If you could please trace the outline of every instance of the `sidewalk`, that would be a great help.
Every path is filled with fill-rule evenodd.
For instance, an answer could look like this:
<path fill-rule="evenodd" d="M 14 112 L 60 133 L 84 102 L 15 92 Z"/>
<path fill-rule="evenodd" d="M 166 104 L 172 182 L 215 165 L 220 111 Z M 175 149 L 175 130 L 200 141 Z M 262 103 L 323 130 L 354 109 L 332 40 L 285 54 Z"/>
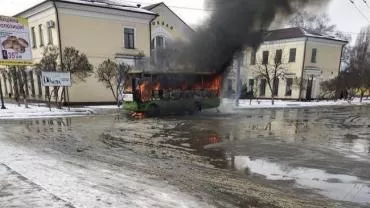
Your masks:
<path fill-rule="evenodd" d="M 273 108 L 295 108 L 314 107 L 337 106 L 351 106 L 366 105 L 370 105 L 370 99 L 368 99 L 364 98 L 361 104 L 359 98 L 355 98 L 354 100 L 350 102 L 345 100 L 341 100 L 333 101 L 335 100 L 323 101 L 319 101 L 303 102 L 295 101 L 275 100 L 275 105 L 272 105 L 271 100 L 258 100 L 258 102 L 255 98 L 250 104 L 250 100 L 240 100 L 239 102 L 239 106 L 236 106 L 236 101 L 232 99 L 223 99 L 221 104 L 220 109 L 227 109 L 231 107 L 235 109 L 257 109 L 268 108 L 266 109 Z"/>
<path fill-rule="evenodd" d="M 58 109 L 54 107 L 51 108 L 51 111 L 45 104 L 31 103 L 29 105 L 27 109 L 22 103 L 20 107 L 17 104 L 13 103 L 5 103 L 5 107 L 8 109 L 0 109 L 0 120 L 9 119 L 16 119 L 39 118 L 57 117 L 74 116 L 81 116 L 94 114 L 94 110 L 91 108 L 71 108 L 69 111 L 68 108 Z"/>

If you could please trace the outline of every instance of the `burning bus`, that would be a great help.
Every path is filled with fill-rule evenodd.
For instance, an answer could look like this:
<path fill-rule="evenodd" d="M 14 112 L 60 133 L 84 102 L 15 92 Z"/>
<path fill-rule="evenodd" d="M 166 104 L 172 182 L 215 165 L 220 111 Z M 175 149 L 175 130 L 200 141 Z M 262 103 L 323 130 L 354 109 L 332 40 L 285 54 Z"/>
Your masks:
<path fill-rule="evenodd" d="M 123 99 L 123 107 L 126 111 L 140 113 L 151 116 L 158 115 L 178 113 L 195 113 L 210 108 L 217 108 L 220 104 L 220 97 L 222 82 L 222 76 L 207 72 L 175 72 L 171 71 L 161 72 L 140 72 L 130 71 L 125 84 L 125 91 Z"/>

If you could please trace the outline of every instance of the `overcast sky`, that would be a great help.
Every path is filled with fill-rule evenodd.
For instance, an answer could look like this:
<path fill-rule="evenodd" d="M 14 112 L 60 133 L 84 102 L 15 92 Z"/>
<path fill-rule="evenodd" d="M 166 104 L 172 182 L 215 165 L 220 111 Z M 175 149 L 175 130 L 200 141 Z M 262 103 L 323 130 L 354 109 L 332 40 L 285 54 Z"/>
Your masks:
<path fill-rule="evenodd" d="M 350 0 L 332 0 L 327 9 L 326 9 L 333 23 L 337 25 L 338 29 L 348 34 L 355 36 L 360 30 L 363 27 L 370 24 L 370 0 L 368 6 L 364 3 L 367 0 L 353 0 L 355 5 L 350 2 Z M 189 24 L 193 26 L 196 25 L 200 25 L 210 12 L 204 6 L 204 0 L 133 0 L 119 0 L 123 2 L 134 4 L 140 3 L 145 6 L 152 3 L 163 1 L 171 8 L 182 18 Z M 0 0 L 0 15 L 13 15 L 43 1 L 44 0 Z M 320 0 L 311 0 L 314 1 L 322 1 Z"/>

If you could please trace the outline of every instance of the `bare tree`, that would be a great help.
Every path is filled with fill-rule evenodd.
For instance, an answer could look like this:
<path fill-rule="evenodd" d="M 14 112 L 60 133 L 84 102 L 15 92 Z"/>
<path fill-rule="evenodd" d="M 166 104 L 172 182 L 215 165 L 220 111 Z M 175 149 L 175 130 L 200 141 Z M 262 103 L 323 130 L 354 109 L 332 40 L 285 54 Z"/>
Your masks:
<path fill-rule="evenodd" d="M 90 64 L 88 59 L 86 55 L 73 47 L 67 47 L 63 49 L 62 64 L 62 70 L 65 71 L 69 72 L 73 75 L 72 77 L 74 82 L 78 82 L 80 81 L 85 82 L 87 78 L 91 76 L 93 73 L 93 68 L 92 64 Z"/>
<path fill-rule="evenodd" d="M 99 82 L 102 82 L 105 86 L 105 87 L 110 89 L 114 98 L 118 104 L 120 94 L 122 93 L 120 89 L 124 86 L 124 82 L 127 77 L 127 73 L 130 69 L 130 66 L 122 63 L 123 64 L 118 64 L 109 59 L 108 59 L 101 63 L 98 67 L 98 68 L 96 72 L 96 78 L 97 76 Z"/>
<path fill-rule="evenodd" d="M 355 75 L 352 77 L 355 81 L 352 83 L 354 84 L 353 88 L 357 89 L 357 91 L 360 95 L 361 103 L 365 94 L 370 88 L 370 26 L 367 27 L 362 29 L 358 36 L 354 47 L 351 54 L 350 65 L 349 63 L 348 71 Z"/>
<path fill-rule="evenodd" d="M 275 54 L 275 56 L 273 64 L 269 64 L 268 62 L 268 58 L 262 61 L 262 63 L 258 65 L 258 77 L 263 78 L 261 79 L 266 79 L 267 84 L 271 94 L 272 105 L 274 105 L 275 91 L 278 90 L 278 80 L 285 77 L 285 75 L 287 68 L 283 66 L 282 61 L 282 56 L 283 52 L 281 49 L 280 52 Z"/>
<path fill-rule="evenodd" d="M 336 25 L 330 23 L 331 20 L 327 14 L 319 15 L 313 13 L 309 13 L 306 11 L 302 11 L 304 12 L 298 12 L 294 15 L 292 17 L 289 21 L 288 25 L 295 27 L 299 27 L 304 28 L 313 32 L 325 34 L 331 34 L 335 33 L 336 29 Z"/>
<path fill-rule="evenodd" d="M 66 72 L 70 72 L 72 77 L 72 79 L 75 83 L 80 82 L 86 82 L 86 79 L 92 75 L 93 71 L 93 67 L 90 63 L 86 55 L 75 48 L 73 47 L 66 47 L 63 51 L 62 61 L 61 66 L 61 70 Z M 61 95 L 59 101 L 57 96 L 56 98 L 57 102 L 59 108 L 61 108 L 63 103 L 66 99 L 66 87 L 63 87 L 62 90 Z M 57 92 L 59 92 L 59 87 L 57 87 Z"/>

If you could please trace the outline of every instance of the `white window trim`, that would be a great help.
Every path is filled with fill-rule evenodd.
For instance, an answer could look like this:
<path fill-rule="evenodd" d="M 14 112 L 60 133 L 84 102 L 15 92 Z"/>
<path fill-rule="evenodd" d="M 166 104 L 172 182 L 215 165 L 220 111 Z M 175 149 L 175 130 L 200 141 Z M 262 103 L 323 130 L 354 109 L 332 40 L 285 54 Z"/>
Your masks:
<path fill-rule="evenodd" d="M 137 45 L 137 39 L 136 28 L 131 26 L 132 27 L 128 26 L 124 26 L 123 29 L 123 48 L 126 50 L 134 50 L 138 48 Z M 132 49 L 125 48 L 125 38 L 124 34 L 125 36 L 124 31 L 126 29 L 133 29 L 134 31 L 134 48 Z"/>

